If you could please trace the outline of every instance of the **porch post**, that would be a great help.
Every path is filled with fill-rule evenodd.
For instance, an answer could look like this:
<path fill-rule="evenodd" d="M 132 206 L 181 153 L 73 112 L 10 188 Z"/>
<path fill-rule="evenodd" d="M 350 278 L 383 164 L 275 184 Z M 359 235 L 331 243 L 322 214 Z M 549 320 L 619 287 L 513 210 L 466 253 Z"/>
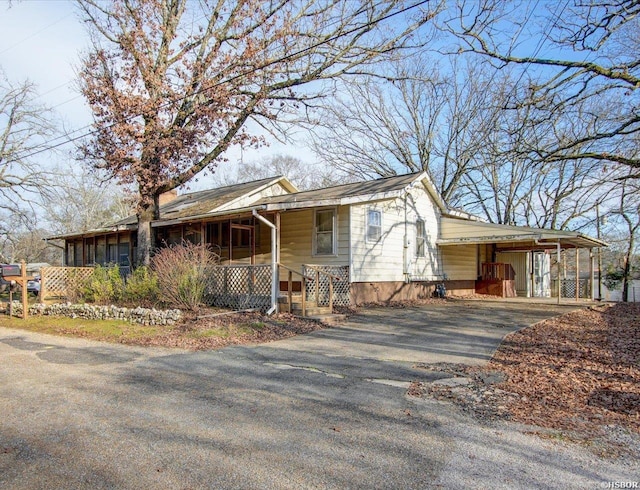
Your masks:
<path fill-rule="evenodd" d="M 561 262 L 561 246 L 560 242 L 557 242 L 557 257 L 558 267 L 557 288 L 557 304 L 560 304 L 561 294 L 562 289 L 561 284 L 561 276 L 560 272 Z"/>
<path fill-rule="evenodd" d="M 589 256 L 590 260 L 589 264 L 590 268 L 589 270 L 590 284 L 589 283 L 590 291 L 590 297 L 591 301 L 595 301 L 594 281 L 595 277 L 594 270 L 594 263 L 595 257 L 593 252 L 593 248 L 589 248 Z"/>
<path fill-rule="evenodd" d="M 580 288 L 579 290 L 580 284 L 580 279 L 579 278 L 580 276 L 579 271 L 580 273 L 579 264 L 579 253 L 580 249 L 576 247 L 575 250 L 575 254 L 576 276 L 576 287 L 575 298 L 577 303 L 579 301 L 580 293 Z"/>
<path fill-rule="evenodd" d="M 253 216 L 271 228 L 271 255 L 272 277 L 272 288 L 271 295 L 272 305 L 267 314 L 271 314 L 277 312 L 278 304 L 278 291 L 279 287 L 278 280 L 278 268 L 277 253 L 278 249 L 277 242 L 277 227 L 258 213 L 255 208 L 252 211 Z"/>

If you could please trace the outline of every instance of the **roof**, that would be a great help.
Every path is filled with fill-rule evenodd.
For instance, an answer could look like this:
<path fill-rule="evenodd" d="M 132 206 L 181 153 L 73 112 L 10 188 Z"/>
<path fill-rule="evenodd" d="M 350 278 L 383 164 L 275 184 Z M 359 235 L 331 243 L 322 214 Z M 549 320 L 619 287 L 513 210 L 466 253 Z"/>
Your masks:
<path fill-rule="evenodd" d="M 503 249 L 533 248 L 546 249 L 555 248 L 559 242 L 562 247 L 594 248 L 607 246 L 606 242 L 596 239 L 575 231 L 545 229 L 497 224 L 446 217 L 441 218 L 441 232 L 436 244 L 440 246 L 492 243 L 501 244 Z"/>
<path fill-rule="evenodd" d="M 256 193 L 275 184 L 280 184 L 289 192 L 294 192 L 298 190 L 283 175 L 259 180 L 180 195 L 175 199 L 160 207 L 160 221 L 194 217 L 212 213 L 223 207 L 227 209 L 233 209 L 233 203 L 250 194 Z M 113 224 L 114 226 L 136 224 L 138 219 L 133 215 Z"/>
<path fill-rule="evenodd" d="M 446 206 L 425 172 L 419 172 L 389 177 L 374 180 L 340 185 L 324 188 L 264 198 L 254 204 L 263 206 L 268 210 L 281 210 L 331 205 L 346 205 L 366 201 L 389 199 L 401 196 L 408 187 L 417 182 L 423 182 L 438 205 L 445 211 Z"/>

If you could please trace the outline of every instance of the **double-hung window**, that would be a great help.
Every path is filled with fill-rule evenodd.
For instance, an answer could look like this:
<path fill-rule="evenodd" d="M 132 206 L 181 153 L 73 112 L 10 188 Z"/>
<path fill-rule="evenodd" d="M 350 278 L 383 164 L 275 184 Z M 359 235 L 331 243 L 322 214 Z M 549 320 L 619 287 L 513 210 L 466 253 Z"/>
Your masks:
<path fill-rule="evenodd" d="M 336 255 L 335 240 L 336 218 L 336 213 L 335 209 L 323 209 L 315 211 L 314 236 L 314 253 L 317 255 Z"/>
<path fill-rule="evenodd" d="M 425 253 L 426 233 L 425 221 L 421 219 L 416 219 L 416 257 L 425 257 Z"/>
<path fill-rule="evenodd" d="M 366 240 L 369 242 L 375 242 L 379 240 L 381 236 L 382 232 L 381 211 L 376 209 L 368 209 L 367 212 L 366 235 Z"/>

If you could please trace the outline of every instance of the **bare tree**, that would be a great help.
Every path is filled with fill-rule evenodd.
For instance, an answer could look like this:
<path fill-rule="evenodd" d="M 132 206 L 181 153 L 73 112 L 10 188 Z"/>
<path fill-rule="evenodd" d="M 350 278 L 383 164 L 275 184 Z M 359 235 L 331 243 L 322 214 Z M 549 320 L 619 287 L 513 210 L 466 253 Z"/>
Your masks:
<path fill-rule="evenodd" d="M 107 225 L 134 213 L 133 203 L 129 193 L 112 182 L 101 179 L 87 168 L 57 170 L 49 179 L 50 193 L 44 199 L 44 208 L 43 219 L 53 234 L 60 234 L 86 231 Z"/>
<path fill-rule="evenodd" d="M 231 144 L 258 145 L 264 141 L 247 131 L 247 123 L 252 121 L 271 133 L 283 135 L 283 123 L 324 92 L 324 82 L 358 71 L 388 53 L 411 42 L 409 35 L 432 16 L 434 7 L 422 0 L 406 7 L 398 0 L 300 0 L 294 1 L 224 0 L 192 2 L 185 0 L 118 0 L 108 3 L 97 0 L 85 0 L 78 4 L 92 31 L 94 43 L 92 52 L 87 55 L 81 72 L 82 90 L 93 110 L 95 126 L 91 142 L 84 146 L 85 156 L 123 182 L 136 187 L 138 227 L 138 263 L 147 265 L 153 243 L 150 222 L 158 217 L 158 198 L 160 194 L 184 184 L 196 175 L 218 163 Z"/>
<path fill-rule="evenodd" d="M 461 204 L 461 185 L 463 176 L 477 164 L 476 155 L 483 145 L 486 134 L 493 126 L 497 110 L 490 97 L 489 80 L 478 66 L 474 67 L 453 61 L 449 67 L 425 56 L 414 56 L 394 63 L 383 79 L 357 80 L 346 83 L 342 96 L 318 113 L 317 119 L 322 130 L 316 132 L 313 148 L 323 161 L 359 178 L 372 178 L 406 172 L 426 171 L 444 198 L 453 204 Z"/>
<path fill-rule="evenodd" d="M 640 28 L 638 16 L 640 5 L 636 0 L 603 0 L 596 2 L 581 0 L 567 0 L 538 7 L 538 3 L 523 1 L 488 0 L 480 2 L 459 2 L 441 28 L 456 35 L 461 44 L 455 50 L 471 52 L 493 60 L 499 69 L 505 66 L 518 67 L 529 88 L 520 102 L 533 110 L 530 122 L 553 138 L 543 146 L 526 145 L 521 149 L 542 163 L 570 160 L 614 162 L 638 169 L 640 165 L 636 150 L 640 133 Z M 557 124 L 556 114 L 563 114 L 562 124 Z M 540 55 L 552 51 L 552 57 Z M 640 173 L 634 172 L 629 177 L 638 177 Z M 532 35 L 526 40 L 526 32 Z"/>
<path fill-rule="evenodd" d="M 238 163 L 235 171 L 217 172 L 214 177 L 219 185 L 228 185 L 276 176 L 286 176 L 299 190 L 308 190 L 336 185 L 353 181 L 349 176 L 343 174 L 334 167 L 313 163 L 309 163 L 290 155 L 277 154 L 271 156 L 267 156 L 255 161 L 242 161 Z"/>
<path fill-rule="evenodd" d="M 46 142 L 54 133 L 54 126 L 51 121 L 52 115 L 50 111 L 34 102 L 36 95 L 35 86 L 28 82 L 13 85 L 0 70 L 0 240 L 6 242 L 13 231 L 34 227 L 34 210 L 39 201 L 39 196 L 48 193 L 47 178 L 48 172 L 32 157 L 46 147 Z"/>
<path fill-rule="evenodd" d="M 622 301 L 629 301 L 629 284 L 633 278 L 634 268 L 634 257 L 637 262 L 640 251 L 638 245 L 640 230 L 640 185 L 637 180 L 625 179 L 617 189 L 616 196 L 619 201 L 617 205 L 610 210 L 608 214 L 613 219 L 612 225 L 618 228 L 618 234 L 621 238 L 618 243 L 620 261 L 614 276 L 619 277 L 622 283 Z"/>

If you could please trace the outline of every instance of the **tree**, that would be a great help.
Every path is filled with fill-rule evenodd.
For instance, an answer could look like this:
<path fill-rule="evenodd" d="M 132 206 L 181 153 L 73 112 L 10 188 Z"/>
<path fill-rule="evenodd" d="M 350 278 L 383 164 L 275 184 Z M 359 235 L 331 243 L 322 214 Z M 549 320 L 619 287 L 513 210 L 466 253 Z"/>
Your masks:
<path fill-rule="evenodd" d="M 342 174 L 334 168 L 313 163 L 307 163 L 298 158 L 288 155 L 277 154 L 255 161 L 239 162 L 235 173 L 216 174 L 216 181 L 221 185 L 228 185 L 260 179 L 278 176 L 286 176 L 299 190 L 308 190 L 346 183 L 352 181 L 348 176 Z"/>
<path fill-rule="evenodd" d="M 489 95 L 488 79 L 479 68 L 452 61 L 449 66 L 426 56 L 414 56 L 393 63 L 382 78 L 345 81 L 341 95 L 323 108 L 316 117 L 320 130 L 315 133 L 314 149 L 325 164 L 335 166 L 347 174 L 359 179 L 390 176 L 398 173 L 426 171 L 444 199 L 454 205 L 460 204 L 462 177 L 477 164 L 475 158 L 493 124 L 496 112 Z"/>
<path fill-rule="evenodd" d="M 59 170 L 53 173 L 49 181 L 51 190 L 44 200 L 45 209 L 43 218 L 47 221 L 51 233 L 56 234 L 83 232 L 102 227 L 131 215 L 133 212 L 131 200 L 127 192 L 113 183 L 101 179 L 86 168 L 81 168 L 76 170 L 71 169 Z"/>
<path fill-rule="evenodd" d="M 518 103 L 522 90 L 520 77 L 513 77 L 508 69 L 497 73 L 486 63 L 468 63 L 458 55 L 439 62 L 424 54 L 394 63 L 384 79 L 359 80 L 346 84 L 341 97 L 334 100 L 316 115 L 321 130 L 316 131 L 314 149 L 324 162 L 360 178 L 393 175 L 400 172 L 426 171 L 445 201 L 454 207 L 460 206 L 495 223 L 561 228 L 579 225 L 579 219 L 592 211 L 598 190 L 603 184 L 603 176 L 595 162 L 557 161 L 539 169 L 528 148 L 532 145 L 539 147 L 550 144 L 547 132 L 531 122 L 532 108 Z M 554 114 L 550 124 L 557 122 L 560 115 Z"/>
<path fill-rule="evenodd" d="M 521 149 L 543 164 L 565 160 L 593 161 L 626 165 L 635 170 L 629 177 L 639 177 L 640 159 L 636 150 L 640 137 L 640 27 L 638 17 L 640 5 L 636 0 L 603 0 L 596 2 L 581 0 L 557 2 L 538 9 L 538 3 L 497 0 L 460 2 L 446 21 L 441 24 L 442 29 L 455 35 L 459 42 L 455 52 L 470 52 L 492 60 L 498 69 L 508 66 L 518 68 L 528 87 L 518 105 L 530 107 L 532 114 L 530 122 L 553 138 L 543 146 L 527 145 Z M 558 121 L 556 114 L 562 114 L 562 120 Z"/>
<path fill-rule="evenodd" d="M 326 86 L 323 82 L 365 69 L 382 55 L 409 44 L 411 34 L 434 13 L 424 0 L 404 9 L 399 0 L 301 0 L 291 1 L 227 0 L 192 2 L 185 0 L 116 0 L 107 4 L 99 0 L 86 0 L 78 3 L 92 30 L 93 50 L 85 57 L 80 75 L 82 90 L 93 111 L 95 128 L 91 140 L 84 147 L 84 155 L 120 181 L 135 186 L 137 195 L 136 210 L 138 221 L 138 264 L 148 264 L 153 241 L 150 222 L 158 217 L 158 196 L 183 184 L 223 159 L 225 150 L 235 144 L 259 146 L 265 141 L 248 133 L 247 124 L 252 122 L 273 133 L 283 132 L 283 122 L 294 120 L 298 111 L 325 93 Z M 381 24 L 393 16 L 394 21 Z"/>
<path fill-rule="evenodd" d="M 54 133 L 51 111 L 35 103 L 36 93 L 34 85 L 29 82 L 15 84 L 10 82 L 0 70 L 0 241 L 6 243 L 14 231 L 29 229 L 34 227 L 34 210 L 39 202 L 39 196 L 48 194 L 47 177 L 49 172 L 44 169 L 32 158 L 46 147 L 46 142 Z"/>
<path fill-rule="evenodd" d="M 609 274 L 622 281 L 622 301 L 629 301 L 629 285 L 639 264 L 634 264 L 640 254 L 638 243 L 640 231 L 640 185 L 636 179 L 624 179 L 618 188 L 615 196 L 618 201 L 617 205 L 610 209 L 608 216 L 612 218 L 610 225 L 615 227 L 619 238 L 613 246 L 618 249 L 618 264 Z"/>

